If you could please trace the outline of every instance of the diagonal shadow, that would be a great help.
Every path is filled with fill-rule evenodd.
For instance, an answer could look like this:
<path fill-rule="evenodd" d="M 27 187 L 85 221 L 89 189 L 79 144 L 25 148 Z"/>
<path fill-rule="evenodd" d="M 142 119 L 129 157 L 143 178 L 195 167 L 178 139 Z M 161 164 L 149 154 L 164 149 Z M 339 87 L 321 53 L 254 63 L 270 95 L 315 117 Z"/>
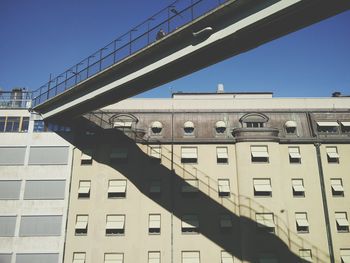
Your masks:
<path fill-rule="evenodd" d="M 199 219 L 199 233 L 223 249 L 229 252 L 235 257 L 248 262 L 259 262 L 258 255 L 263 254 L 274 254 L 279 262 L 287 263 L 306 262 L 297 255 L 299 249 L 312 249 L 313 262 L 330 262 L 329 255 L 289 230 L 287 225 L 275 215 L 275 232 L 271 233 L 262 229 L 258 229 L 255 219 L 255 213 L 268 213 L 272 211 L 259 204 L 254 200 L 248 197 L 231 194 L 230 198 L 218 197 L 217 182 L 198 169 L 194 170 L 179 162 L 179 156 L 171 157 L 171 149 L 162 148 L 162 162 L 156 162 L 149 154 L 149 144 L 143 144 L 140 148 L 133 139 L 116 129 L 103 129 L 83 117 L 74 121 L 73 130 L 75 139 L 65 138 L 82 151 L 89 148 L 94 150 L 93 160 L 109 166 L 125 176 L 142 193 L 181 220 L 183 214 L 197 214 Z M 129 163 L 110 163 L 106 157 L 113 147 L 127 148 Z M 183 185 L 188 185 L 184 179 L 199 179 L 199 191 L 190 196 L 183 196 L 180 190 Z M 219 215 L 230 215 L 232 220 L 232 230 L 224 231 L 220 230 L 219 223 Z M 162 180 L 162 192 L 160 196 L 151 195 L 149 189 L 149 182 L 156 179 Z M 92 131 L 94 135 L 86 135 L 87 130 Z M 182 229 L 174 229 L 177 236 Z M 173 162 L 173 171 L 170 167 Z M 60 134 L 63 138 L 65 134 Z"/>

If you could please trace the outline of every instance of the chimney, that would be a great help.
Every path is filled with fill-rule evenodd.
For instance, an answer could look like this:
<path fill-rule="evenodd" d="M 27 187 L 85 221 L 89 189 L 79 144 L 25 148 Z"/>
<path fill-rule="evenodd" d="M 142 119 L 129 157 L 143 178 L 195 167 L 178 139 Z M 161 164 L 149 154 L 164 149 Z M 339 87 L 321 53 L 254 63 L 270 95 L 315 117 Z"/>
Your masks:
<path fill-rule="evenodd" d="M 217 85 L 217 93 L 224 93 L 224 85 L 220 83 L 220 84 Z"/>
<path fill-rule="evenodd" d="M 341 92 L 333 92 L 332 95 L 332 97 L 341 97 Z"/>

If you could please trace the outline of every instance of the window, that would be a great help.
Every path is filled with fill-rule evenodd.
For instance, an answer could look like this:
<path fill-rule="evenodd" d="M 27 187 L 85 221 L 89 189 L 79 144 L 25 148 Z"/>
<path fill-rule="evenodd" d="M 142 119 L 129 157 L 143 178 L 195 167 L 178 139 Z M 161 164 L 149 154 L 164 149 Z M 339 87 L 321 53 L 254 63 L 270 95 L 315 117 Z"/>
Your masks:
<path fill-rule="evenodd" d="M 338 233 L 339 232 L 349 232 L 349 223 L 347 217 L 347 213 L 345 212 L 335 212 L 336 225 Z"/>
<path fill-rule="evenodd" d="M 229 197 L 230 195 L 230 184 L 229 179 L 218 179 L 218 191 L 219 197 Z"/>
<path fill-rule="evenodd" d="M 298 233 L 309 233 L 309 225 L 307 215 L 307 213 L 303 212 L 299 212 L 301 213 L 295 213 L 296 223 L 296 228 Z"/>
<path fill-rule="evenodd" d="M 196 215 L 184 215 L 182 218 L 182 233 L 198 233 L 199 231 L 199 223 L 198 216 Z"/>
<path fill-rule="evenodd" d="M 327 157 L 328 163 L 339 163 L 339 156 L 338 151 L 336 146 L 329 146 L 331 147 L 326 147 Z"/>
<path fill-rule="evenodd" d="M 338 131 L 339 124 L 336 122 L 317 122 L 317 131 L 322 134 L 337 133 Z"/>
<path fill-rule="evenodd" d="M 161 147 L 159 146 L 151 146 L 150 150 L 150 154 L 152 158 L 159 159 L 161 159 Z"/>
<path fill-rule="evenodd" d="M 200 252 L 198 251 L 182 251 L 182 263 L 200 263 Z"/>
<path fill-rule="evenodd" d="M 0 253 L 0 262 L 3 263 L 11 263 L 12 261 L 12 254 L 10 253 Z"/>
<path fill-rule="evenodd" d="M 0 117 L 0 132 L 4 132 L 5 131 L 6 121 L 6 117 Z"/>
<path fill-rule="evenodd" d="M 31 165 L 67 165 L 68 163 L 69 150 L 69 146 L 31 146 L 30 149 L 29 159 L 28 164 Z"/>
<path fill-rule="evenodd" d="M 59 260 L 59 254 L 57 253 L 17 253 L 16 256 L 16 263 L 57 263 Z"/>
<path fill-rule="evenodd" d="M 125 198 L 126 196 L 126 192 L 127 180 L 122 179 L 120 180 L 109 180 L 108 194 L 108 198 Z"/>
<path fill-rule="evenodd" d="M 15 233 L 16 221 L 17 216 L 0 216 L 0 237 L 13 237 Z"/>
<path fill-rule="evenodd" d="M 157 135 L 161 134 L 161 133 L 163 126 L 161 122 L 157 121 L 153 122 L 151 126 L 151 130 L 153 134 L 153 135 Z"/>
<path fill-rule="evenodd" d="M 254 189 L 254 196 L 272 197 L 272 192 L 271 181 L 270 179 L 253 179 Z"/>
<path fill-rule="evenodd" d="M 273 213 L 256 213 L 256 220 L 258 228 L 263 229 L 269 232 L 274 233 L 275 229 L 274 217 Z"/>
<path fill-rule="evenodd" d="M 47 132 L 48 130 L 48 129 L 43 120 L 34 120 L 34 125 L 33 132 Z"/>
<path fill-rule="evenodd" d="M 20 131 L 23 132 L 28 132 L 29 121 L 29 117 L 23 117 L 22 120 L 21 127 Z"/>
<path fill-rule="evenodd" d="M 66 180 L 27 180 L 25 183 L 24 200 L 63 200 L 65 197 Z"/>
<path fill-rule="evenodd" d="M 184 163 L 197 163 L 198 156 L 197 155 L 197 147 L 182 147 L 181 150 L 181 162 Z"/>
<path fill-rule="evenodd" d="M 226 229 L 226 230 L 230 228 L 232 228 L 232 220 L 231 216 L 227 214 L 222 214 L 224 215 L 220 215 L 220 226 L 222 229 Z"/>
<path fill-rule="evenodd" d="M 123 163 L 127 162 L 128 158 L 128 153 L 127 149 L 123 148 L 113 148 L 111 152 L 110 157 L 111 162 L 116 163 Z"/>
<path fill-rule="evenodd" d="M 149 187 L 150 194 L 155 195 L 159 195 L 161 192 L 161 181 L 159 180 L 153 180 L 155 181 L 151 181 L 150 184 L 150 189 Z"/>
<path fill-rule="evenodd" d="M 305 189 L 303 183 L 303 179 L 292 179 L 292 184 L 293 196 L 296 197 L 304 197 L 305 195 Z"/>
<path fill-rule="evenodd" d="M 26 147 L 0 147 L 0 157 L 1 155 L 0 161 L 0 165 L 24 165 L 24 161 L 26 152 Z"/>
<path fill-rule="evenodd" d="M 19 198 L 21 186 L 21 181 L 19 180 L 0 180 L 0 200 L 18 200 Z"/>
<path fill-rule="evenodd" d="M 73 255 L 73 263 L 85 263 L 86 253 L 84 252 L 74 252 Z"/>
<path fill-rule="evenodd" d="M 344 263 L 349 263 L 350 261 L 350 249 L 340 249 L 341 262 Z"/>
<path fill-rule="evenodd" d="M 350 121 L 344 122 L 342 120 L 341 125 L 341 129 L 343 133 L 350 133 Z"/>
<path fill-rule="evenodd" d="M 124 235 L 125 231 L 125 215 L 107 215 L 106 220 L 106 234 L 107 236 Z"/>
<path fill-rule="evenodd" d="M 90 191 L 91 185 L 91 181 L 79 181 L 78 198 L 90 198 Z"/>
<path fill-rule="evenodd" d="M 295 163 L 300 164 L 301 162 L 300 148 L 298 147 L 288 147 L 289 155 L 289 159 L 290 163 Z"/>
<path fill-rule="evenodd" d="M 87 235 L 88 227 L 88 215 L 77 215 L 76 217 L 75 234 L 76 235 Z"/>
<path fill-rule="evenodd" d="M 263 128 L 268 121 L 269 119 L 266 115 L 259 113 L 248 113 L 241 117 L 240 122 L 242 123 L 242 127 L 245 128 Z"/>
<path fill-rule="evenodd" d="M 265 163 L 269 162 L 268 146 L 251 146 L 251 161 L 255 163 Z"/>
<path fill-rule="evenodd" d="M 19 131 L 20 121 L 21 118 L 19 117 L 7 117 L 6 128 L 5 127 L 5 132 L 17 132 Z"/>
<path fill-rule="evenodd" d="M 262 128 L 264 127 L 264 123 L 262 122 L 247 122 L 245 123 L 247 128 Z"/>
<path fill-rule="evenodd" d="M 149 251 L 148 254 L 148 263 L 161 263 L 161 256 L 159 251 Z"/>
<path fill-rule="evenodd" d="M 123 253 L 105 253 L 104 256 L 104 263 L 123 263 L 124 256 Z"/>
<path fill-rule="evenodd" d="M 300 249 L 299 251 L 299 255 L 302 260 L 302 262 L 312 262 L 312 253 L 310 249 Z"/>
<path fill-rule="evenodd" d="M 160 234 L 161 224 L 161 215 L 159 214 L 150 214 L 149 217 L 149 234 Z"/>
<path fill-rule="evenodd" d="M 185 193 L 193 193 L 198 192 L 198 187 L 199 183 L 198 179 L 185 179 L 182 185 L 182 192 Z"/>
<path fill-rule="evenodd" d="M 43 215 L 36 215 L 34 216 L 22 216 L 20 224 L 19 236 L 23 237 L 42 236 L 61 236 L 62 220 L 62 216 L 50 215 L 51 216 L 46 215 L 42 216 Z"/>
<path fill-rule="evenodd" d="M 296 133 L 297 125 L 295 121 L 290 121 L 292 120 L 288 121 L 285 124 L 286 134 L 291 135 L 295 134 Z"/>
<path fill-rule="evenodd" d="M 221 251 L 221 263 L 234 263 L 234 261 L 233 257 L 229 252 L 225 251 Z"/>
<path fill-rule="evenodd" d="M 217 154 L 217 163 L 220 164 L 227 164 L 228 162 L 228 148 L 226 147 L 218 147 L 216 148 Z"/>
<path fill-rule="evenodd" d="M 185 135 L 193 135 L 194 133 L 194 126 L 193 122 L 189 121 L 188 121 L 184 123 L 184 131 Z"/>
<path fill-rule="evenodd" d="M 223 121 L 217 121 L 215 125 L 215 129 L 217 134 L 223 134 L 226 130 L 226 123 Z"/>
<path fill-rule="evenodd" d="M 344 195 L 344 190 L 342 182 L 342 179 L 331 179 L 331 183 L 332 195 L 335 197 L 343 197 Z"/>
<path fill-rule="evenodd" d="M 81 165 L 91 165 L 92 163 L 93 158 L 92 157 L 92 153 L 93 153 L 91 149 L 86 149 L 82 151 L 81 160 Z"/>

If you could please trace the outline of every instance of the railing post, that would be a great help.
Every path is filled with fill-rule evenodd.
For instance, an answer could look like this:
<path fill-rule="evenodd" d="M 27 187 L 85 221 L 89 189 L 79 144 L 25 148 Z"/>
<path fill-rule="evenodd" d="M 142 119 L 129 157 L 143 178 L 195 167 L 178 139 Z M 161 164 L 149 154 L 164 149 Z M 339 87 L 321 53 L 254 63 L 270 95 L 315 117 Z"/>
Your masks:
<path fill-rule="evenodd" d="M 191 20 L 192 22 L 194 18 L 193 7 L 193 0 L 191 0 Z"/>
<path fill-rule="evenodd" d="M 100 49 L 99 60 L 99 71 L 101 71 L 102 67 L 102 50 L 104 49 Z"/>
<path fill-rule="evenodd" d="M 129 33 L 129 55 L 131 55 L 131 48 L 132 34 L 132 29 Z"/>

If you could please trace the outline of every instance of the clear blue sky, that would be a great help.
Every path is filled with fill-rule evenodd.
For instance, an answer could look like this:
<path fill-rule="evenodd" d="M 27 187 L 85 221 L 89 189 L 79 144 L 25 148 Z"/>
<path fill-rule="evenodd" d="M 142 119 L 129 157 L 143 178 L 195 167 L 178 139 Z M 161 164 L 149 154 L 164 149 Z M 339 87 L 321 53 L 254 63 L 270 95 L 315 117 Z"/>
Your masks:
<path fill-rule="evenodd" d="M 26 87 L 32 91 L 47 82 L 50 73 L 56 76 L 147 18 L 160 9 L 172 2 L 168 0 L 9 0 L 0 0 L 0 87 L 6 90 L 16 87 Z M 305 96 L 310 97 L 329 96 L 334 91 L 340 91 L 350 96 L 350 11 L 339 15 L 264 45 L 256 49 L 232 58 L 143 94 L 138 97 L 169 97 L 171 87 L 173 91 L 204 92 L 215 91 L 217 83 L 224 83 L 226 91 L 273 91 L 277 97 L 294 97 Z"/>

